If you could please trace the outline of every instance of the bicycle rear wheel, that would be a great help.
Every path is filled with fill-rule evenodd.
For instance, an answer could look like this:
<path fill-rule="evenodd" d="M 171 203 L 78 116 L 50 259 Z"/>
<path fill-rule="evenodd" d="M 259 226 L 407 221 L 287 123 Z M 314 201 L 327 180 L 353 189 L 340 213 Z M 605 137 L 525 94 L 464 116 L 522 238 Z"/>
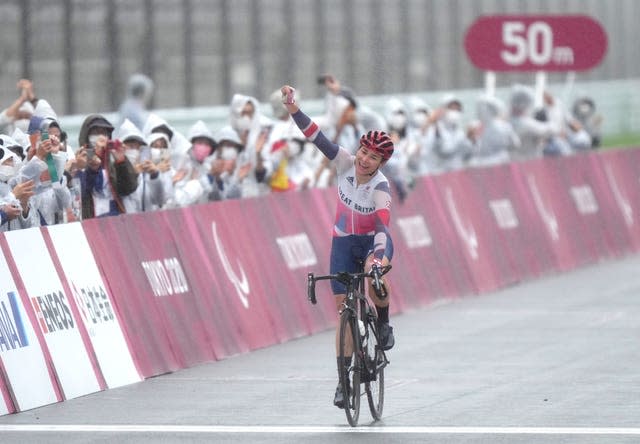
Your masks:
<path fill-rule="evenodd" d="M 348 422 L 351 426 L 355 427 L 358 422 L 360 410 L 360 372 L 361 364 L 359 354 L 359 345 L 357 339 L 357 333 L 355 327 L 355 318 L 350 310 L 344 310 L 341 315 L 340 319 L 339 365 L 338 369 L 340 381 L 343 390 L 344 408 Z"/>
<path fill-rule="evenodd" d="M 386 357 L 378 342 L 377 331 L 375 323 L 375 317 L 369 317 L 367 321 L 367 327 L 366 343 L 364 346 L 364 363 L 366 368 L 362 371 L 367 374 L 365 385 L 365 389 L 371 414 L 374 420 L 380 420 L 382 416 L 384 401 L 384 368 L 387 364 Z"/>

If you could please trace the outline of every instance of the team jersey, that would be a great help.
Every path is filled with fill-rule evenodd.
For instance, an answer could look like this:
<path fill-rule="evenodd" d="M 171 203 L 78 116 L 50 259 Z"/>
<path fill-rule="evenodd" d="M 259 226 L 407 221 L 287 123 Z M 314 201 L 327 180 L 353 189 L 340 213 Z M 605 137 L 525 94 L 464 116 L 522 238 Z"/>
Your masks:
<path fill-rule="evenodd" d="M 376 257 L 382 260 L 389 236 L 388 229 L 390 217 L 391 197 L 389 183 L 387 179 L 379 169 L 367 183 L 357 184 L 355 169 L 355 155 L 350 154 L 347 150 L 328 140 L 320 130 L 318 126 L 299 110 L 293 117 L 295 122 L 303 132 L 335 165 L 337 174 L 337 186 L 338 200 L 333 231 L 333 236 L 366 235 L 373 235 L 373 250 Z"/>

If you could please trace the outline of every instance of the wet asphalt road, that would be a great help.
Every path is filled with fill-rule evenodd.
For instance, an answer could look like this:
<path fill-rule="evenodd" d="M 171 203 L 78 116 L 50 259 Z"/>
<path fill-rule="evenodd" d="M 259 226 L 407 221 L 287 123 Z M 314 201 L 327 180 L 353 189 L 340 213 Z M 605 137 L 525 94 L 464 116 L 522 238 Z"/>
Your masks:
<path fill-rule="evenodd" d="M 172 443 L 177 442 L 290 443 L 362 442 L 373 443 L 640 443 L 640 255 L 522 284 L 494 293 L 442 302 L 392 318 L 397 345 L 389 354 L 391 364 L 386 374 L 386 397 L 383 421 L 374 424 L 364 402 L 359 428 L 348 427 L 344 413 L 331 404 L 336 381 L 332 331 L 151 379 L 135 384 L 0 418 L 0 443 Z"/>

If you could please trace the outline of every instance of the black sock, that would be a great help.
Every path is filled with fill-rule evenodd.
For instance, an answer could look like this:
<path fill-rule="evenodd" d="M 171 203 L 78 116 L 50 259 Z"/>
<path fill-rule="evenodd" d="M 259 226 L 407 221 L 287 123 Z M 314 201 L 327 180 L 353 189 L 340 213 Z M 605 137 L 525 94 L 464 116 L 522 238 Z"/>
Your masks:
<path fill-rule="evenodd" d="M 383 323 L 389 323 L 389 308 L 388 306 L 382 307 L 376 306 L 377 316 L 378 314 L 378 320 Z"/>
<path fill-rule="evenodd" d="M 345 357 L 344 360 L 345 367 L 349 367 L 351 364 L 351 356 L 347 357 Z M 341 357 L 337 357 L 337 367 L 339 370 L 341 362 L 342 358 Z"/>

